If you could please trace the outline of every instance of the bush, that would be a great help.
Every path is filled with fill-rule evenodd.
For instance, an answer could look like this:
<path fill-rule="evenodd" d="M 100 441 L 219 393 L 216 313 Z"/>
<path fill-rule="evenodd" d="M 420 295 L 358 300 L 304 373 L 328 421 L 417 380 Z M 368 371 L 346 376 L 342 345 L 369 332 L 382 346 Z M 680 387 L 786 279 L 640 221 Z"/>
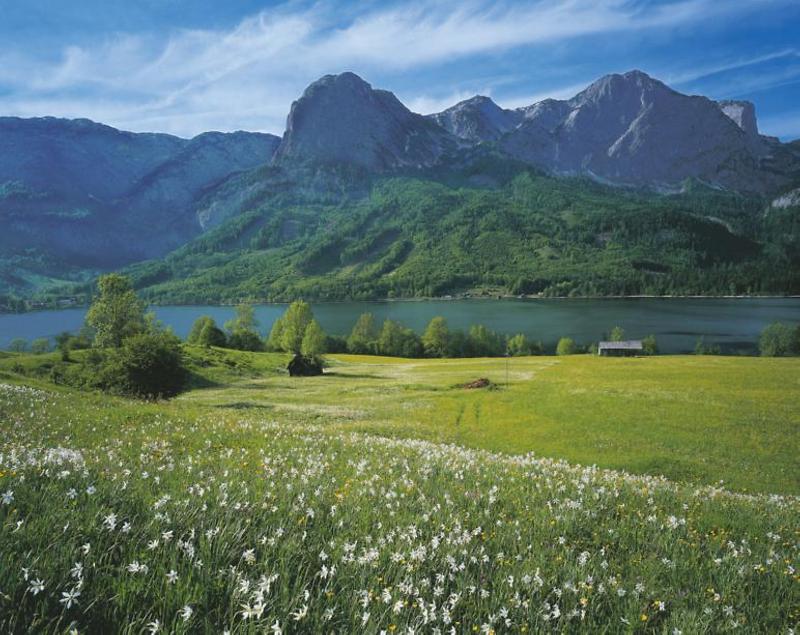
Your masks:
<path fill-rule="evenodd" d="M 511 356 L 541 355 L 543 352 L 543 347 L 541 342 L 532 342 L 523 334 L 518 334 L 508 339 L 507 345 L 507 354 Z"/>
<path fill-rule="evenodd" d="M 721 352 L 720 346 L 712 344 L 708 344 L 705 342 L 705 338 L 701 336 L 697 341 L 694 352 L 695 355 L 719 355 Z"/>
<path fill-rule="evenodd" d="M 760 335 L 759 342 L 760 355 L 771 357 L 796 355 L 800 354 L 800 326 L 795 327 L 777 322 L 766 326 Z"/>
<path fill-rule="evenodd" d="M 212 321 L 204 324 L 197 337 L 196 344 L 202 346 L 209 347 L 214 346 L 219 347 L 223 347 L 227 346 L 227 338 L 224 332 Z M 259 347 L 261 344 L 259 339 L 259 341 Z"/>
<path fill-rule="evenodd" d="M 20 338 L 15 338 L 9 343 L 8 350 L 12 352 L 25 352 L 28 347 L 28 343 L 26 339 Z"/>
<path fill-rule="evenodd" d="M 178 394 L 185 384 L 186 374 L 183 364 L 180 343 L 177 337 L 167 332 L 160 332 L 136 335 L 126 339 L 120 348 L 109 352 L 101 366 L 100 380 L 106 391 L 138 397 L 170 397 Z"/>
<path fill-rule="evenodd" d="M 575 342 L 572 338 L 566 337 L 562 337 L 559 341 L 557 345 L 556 352 L 557 355 L 571 355 L 577 353 L 577 347 Z"/>
<path fill-rule="evenodd" d="M 259 352 L 264 350 L 264 344 L 261 338 L 257 332 L 248 330 L 238 330 L 231 333 L 227 340 L 227 346 L 232 349 L 238 350 Z"/>
<path fill-rule="evenodd" d="M 188 377 L 183 363 L 180 340 L 168 330 L 140 334 L 124 339 L 122 347 L 115 349 L 91 348 L 79 363 L 58 362 L 51 370 L 51 380 L 84 389 L 93 389 L 119 395 L 140 398 L 170 397 L 180 392 Z"/>
<path fill-rule="evenodd" d="M 32 341 L 31 346 L 31 352 L 35 354 L 43 354 L 49 352 L 50 348 L 50 342 L 48 338 L 42 337 L 43 338 L 38 338 Z"/>
<path fill-rule="evenodd" d="M 642 346 L 644 355 L 654 355 L 658 354 L 659 350 L 656 338 L 654 335 L 649 335 L 642 340 Z"/>

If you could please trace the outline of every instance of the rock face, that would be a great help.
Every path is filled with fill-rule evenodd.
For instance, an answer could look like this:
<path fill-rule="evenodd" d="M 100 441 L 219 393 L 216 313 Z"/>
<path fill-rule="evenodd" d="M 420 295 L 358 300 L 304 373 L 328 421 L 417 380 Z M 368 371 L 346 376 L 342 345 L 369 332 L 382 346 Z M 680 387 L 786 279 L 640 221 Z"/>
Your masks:
<path fill-rule="evenodd" d="M 428 116 L 449 132 L 459 138 L 474 143 L 495 140 L 518 125 L 523 118 L 523 114 L 518 111 L 502 109 L 489 98 L 484 96 L 476 96 L 470 99 L 463 101 L 444 111 Z"/>
<path fill-rule="evenodd" d="M 337 75 L 327 75 L 310 85 L 299 99 L 292 104 L 285 133 L 276 154 L 276 163 L 285 165 L 297 162 L 342 163 L 358 166 L 369 171 L 382 172 L 397 168 L 433 165 L 447 151 L 456 146 L 454 138 L 434 122 L 410 111 L 390 92 L 374 89 L 357 75 L 348 72 Z"/>
<path fill-rule="evenodd" d="M 748 101 L 724 100 L 717 102 L 722 112 L 732 120 L 745 132 L 752 137 L 757 137 L 759 133 L 756 118 L 755 107 L 753 103 Z"/>
<path fill-rule="evenodd" d="M 127 195 L 128 207 L 134 214 L 144 214 L 149 209 L 172 209 L 191 210 L 196 213 L 186 215 L 187 222 L 206 228 L 203 218 L 192 205 L 206 190 L 211 189 L 234 173 L 245 171 L 270 161 L 281 140 L 276 135 L 241 132 L 228 133 L 208 132 L 193 138 L 177 153 L 167 161 L 161 164 L 134 184 Z"/>
<path fill-rule="evenodd" d="M 555 174 L 589 176 L 605 182 L 622 185 L 675 188 L 688 178 L 704 180 L 710 184 L 741 191 L 767 192 L 786 185 L 795 160 L 785 144 L 759 135 L 753 103 L 742 101 L 715 102 L 704 97 L 681 94 L 640 71 L 604 76 L 568 101 L 549 99 L 515 110 L 504 110 L 485 97 L 475 97 L 429 117 L 462 141 L 473 144 L 491 142 L 505 154 Z"/>
<path fill-rule="evenodd" d="M 716 103 L 704 97 L 683 95 L 641 72 L 634 71 L 621 75 L 610 75 L 602 78 L 568 101 L 551 100 L 523 109 L 524 119 L 518 127 L 500 139 L 499 146 L 510 155 L 553 172 L 563 174 L 586 174 L 609 182 L 642 186 L 674 186 L 689 177 L 736 189 L 762 191 L 775 186 L 776 178 L 760 170 L 761 141 L 746 128 L 751 125 L 745 108 L 741 108 L 742 127 Z"/>
<path fill-rule="evenodd" d="M 161 255 L 182 244 L 202 230 L 192 206 L 200 196 L 229 175 L 269 162 L 280 138 L 256 133 L 207 133 L 190 140 L 163 134 L 129 133 L 87 120 L 44 118 L 25 119 L 10 117 L 0 119 L 0 218 L 5 230 L 0 238 L 0 252 L 5 255 L 32 248 L 81 265 L 103 268 Z"/>

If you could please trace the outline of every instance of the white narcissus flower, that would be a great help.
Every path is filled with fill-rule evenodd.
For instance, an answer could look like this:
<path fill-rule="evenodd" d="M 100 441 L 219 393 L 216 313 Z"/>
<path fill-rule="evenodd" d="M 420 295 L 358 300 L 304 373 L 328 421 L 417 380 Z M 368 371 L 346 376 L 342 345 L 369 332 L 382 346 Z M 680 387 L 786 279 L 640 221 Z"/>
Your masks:
<path fill-rule="evenodd" d="M 184 622 L 187 622 L 192 616 L 194 612 L 190 605 L 186 605 L 180 609 L 179 613 L 182 618 Z"/>
<path fill-rule="evenodd" d="M 78 598 L 81 594 L 77 587 L 75 587 L 65 592 L 62 592 L 62 598 L 58 601 L 63 604 L 64 604 L 66 609 L 70 608 L 74 605 L 78 604 Z"/>
<path fill-rule="evenodd" d="M 36 595 L 44 590 L 45 586 L 44 582 L 40 579 L 36 579 L 31 582 L 29 587 L 29 591 L 35 596 Z"/>

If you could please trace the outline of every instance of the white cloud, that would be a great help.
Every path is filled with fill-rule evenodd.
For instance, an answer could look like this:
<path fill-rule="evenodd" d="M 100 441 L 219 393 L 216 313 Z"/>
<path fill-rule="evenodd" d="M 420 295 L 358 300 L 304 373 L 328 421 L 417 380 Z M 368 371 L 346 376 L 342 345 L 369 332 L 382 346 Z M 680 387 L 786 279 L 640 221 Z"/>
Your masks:
<path fill-rule="evenodd" d="M 749 5 L 744 1 L 683 0 L 645 10 L 636 2 L 624 0 L 585 0 L 543 1 L 518 5 L 480 0 L 466 2 L 424 0 L 381 8 L 371 3 L 347 11 L 327 4 L 299 5 L 293 2 L 246 18 L 230 30 L 181 30 L 160 41 L 146 34 L 117 35 L 97 45 L 66 47 L 58 64 L 45 63 L 21 52 L 0 53 L 0 86 L 9 89 L 0 99 L 0 113 L 24 115 L 84 116 L 134 130 L 162 130 L 188 136 L 209 128 L 225 130 L 244 128 L 282 132 L 289 105 L 306 84 L 325 73 L 353 70 L 362 74 L 385 76 L 482 54 L 503 52 L 513 47 L 554 42 L 590 34 L 628 32 L 708 20 L 718 13 L 737 11 Z M 436 111 L 470 95 L 455 87 L 439 86 L 440 94 L 452 93 L 448 99 L 419 95 L 409 101 L 413 110 Z M 529 104 L 541 95 L 507 100 L 504 105 Z M 542 94 L 548 96 L 569 96 L 564 91 L 578 92 L 574 85 Z"/>

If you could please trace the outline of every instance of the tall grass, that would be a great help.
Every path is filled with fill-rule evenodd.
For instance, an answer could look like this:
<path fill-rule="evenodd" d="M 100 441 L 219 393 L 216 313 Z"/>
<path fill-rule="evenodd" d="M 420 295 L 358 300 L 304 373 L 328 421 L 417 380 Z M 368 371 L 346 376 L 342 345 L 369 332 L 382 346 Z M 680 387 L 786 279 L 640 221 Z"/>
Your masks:
<path fill-rule="evenodd" d="M 261 410 L 194 410 L 0 384 L 0 631 L 18 632 L 142 633 L 479 632 L 787 632 L 800 621 L 798 569 L 800 502 L 792 497 L 735 494 L 718 488 L 679 486 L 665 479 L 576 466 L 531 455 L 510 456 L 423 441 L 382 438 L 321 426 L 278 423 Z"/>

